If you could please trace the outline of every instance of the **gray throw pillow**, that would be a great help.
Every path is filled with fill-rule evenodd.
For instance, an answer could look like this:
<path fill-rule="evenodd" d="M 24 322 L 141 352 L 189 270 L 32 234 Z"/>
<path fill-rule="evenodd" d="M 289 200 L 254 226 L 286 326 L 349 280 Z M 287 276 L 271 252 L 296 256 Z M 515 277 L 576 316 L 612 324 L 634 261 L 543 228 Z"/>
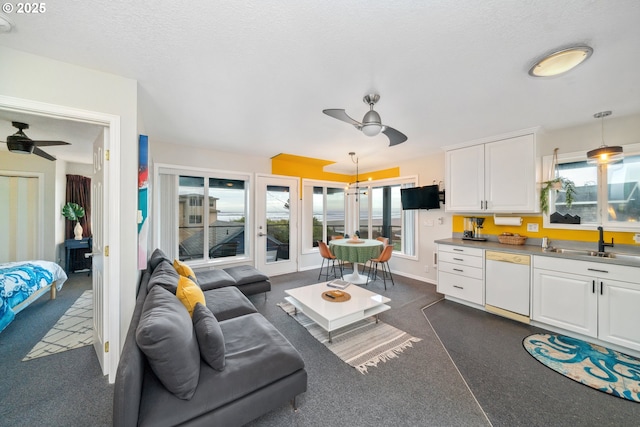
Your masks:
<path fill-rule="evenodd" d="M 193 322 L 202 359 L 215 370 L 222 371 L 225 366 L 225 343 L 221 328 L 214 314 L 205 306 L 200 303 L 196 303 L 193 314 Z"/>
<path fill-rule="evenodd" d="M 157 248 L 153 252 L 149 259 L 149 263 L 148 264 L 150 268 L 151 272 L 153 272 L 157 266 L 161 261 L 166 260 L 170 262 L 168 258 L 163 251 Z"/>
<path fill-rule="evenodd" d="M 147 289 L 149 292 L 154 285 L 159 285 L 175 295 L 177 290 L 177 286 L 179 277 L 171 262 L 167 260 L 161 260 L 154 270 L 147 285 Z"/>
<path fill-rule="evenodd" d="M 200 369 L 200 355 L 197 340 L 191 318 L 185 307 L 175 295 L 160 286 L 154 286 L 149 292 L 145 300 L 136 333 L 136 341 L 141 350 L 145 355 L 153 371 L 165 388 L 179 398 L 188 401 L 194 394 L 198 384 Z"/>

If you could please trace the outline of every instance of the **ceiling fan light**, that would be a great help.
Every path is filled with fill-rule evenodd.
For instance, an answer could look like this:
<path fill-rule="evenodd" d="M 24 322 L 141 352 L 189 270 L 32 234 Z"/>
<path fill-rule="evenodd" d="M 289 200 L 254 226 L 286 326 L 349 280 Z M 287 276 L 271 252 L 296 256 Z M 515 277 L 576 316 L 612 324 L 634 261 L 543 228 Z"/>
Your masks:
<path fill-rule="evenodd" d="M 529 75 L 536 77 L 546 77 L 555 76 L 566 72 L 574 68 L 583 62 L 591 56 L 593 52 L 592 48 L 588 46 L 576 46 L 551 53 L 534 64 L 529 71 Z"/>
<path fill-rule="evenodd" d="M 368 124 L 364 123 L 362 127 L 362 132 L 366 135 L 371 137 L 379 134 L 382 128 L 381 124 L 376 123 L 372 123 Z"/>
<path fill-rule="evenodd" d="M 623 152 L 623 148 L 620 146 L 602 146 L 598 148 L 587 152 L 587 162 L 590 164 L 612 164 L 621 161 L 624 157 Z"/>
<path fill-rule="evenodd" d="M 24 154 L 32 154 L 35 146 L 27 141 L 23 141 L 17 140 L 12 141 L 8 137 L 7 144 L 8 150 L 13 153 Z"/>

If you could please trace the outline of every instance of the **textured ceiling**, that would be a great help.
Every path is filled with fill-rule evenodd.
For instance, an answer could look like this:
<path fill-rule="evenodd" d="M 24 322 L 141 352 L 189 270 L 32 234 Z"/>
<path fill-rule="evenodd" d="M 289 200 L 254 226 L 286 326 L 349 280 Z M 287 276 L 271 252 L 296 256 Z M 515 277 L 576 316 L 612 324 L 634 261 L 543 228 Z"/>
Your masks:
<path fill-rule="evenodd" d="M 151 142 L 155 140 L 272 157 L 280 152 L 332 160 L 351 169 L 348 151 L 357 152 L 362 170 L 393 166 L 396 162 L 437 151 L 443 146 L 535 126 L 552 129 L 588 123 L 597 111 L 612 110 L 618 116 L 640 113 L 640 2 L 636 0 L 553 0 L 519 1 L 506 0 L 408 1 L 364 0 L 336 1 L 282 0 L 233 2 L 197 0 L 191 2 L 70 0 L 47 4 L 44 15 L 8 15 L 15 25 L 13 32 L 0 34 L 0 45 L 138 80 L 140 117 Z M 324 108 L 342 108 L 359 121 L 368 109 L 361 97 L 374 91 L 382 96 L 376 107 L 384 122 L 408 135 L 408 142 L 391 148 L 384 134 L 370 139 L 349 125 L 322 114 Z M 576 43 L 586 43 L 595 49 L 591 59 L 563 76 L 535 80 L 526 73 L 534 61 L 545 53 Z"/>

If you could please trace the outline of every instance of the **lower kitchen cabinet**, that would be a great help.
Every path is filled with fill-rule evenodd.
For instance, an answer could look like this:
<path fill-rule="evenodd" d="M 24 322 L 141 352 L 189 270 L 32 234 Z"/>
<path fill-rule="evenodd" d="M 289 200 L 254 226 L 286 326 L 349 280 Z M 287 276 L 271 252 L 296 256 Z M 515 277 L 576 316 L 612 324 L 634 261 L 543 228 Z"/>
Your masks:
<path fill-rule="evenodd" d="M 438 254 L 438 281 L 437 290 L 442 294 L 480 305 L 484 304 L 484 288 L 483 251 L 479 249 L 459 246 L 439 245 Z"/>
<path fill-rule="evenodd" d="M 640 322 L 640 284 L 633 280 L 637 274 L 637 268 L 584 261 L 578 261 L 536 256 L 534 260 L 533 289 L 533 320 L 640 351 L 640 330 L 637 326 Z"/>
<path fill-rule="evenodd" d="M 598 337 L 603 340 L 640 351 L 640 305 L 640 285 L 637 283 L 631 283 L 619 281 L 606 280 L 601 283 L 603 294 L 599 295 L 598 310 L 599 326 Z"/>

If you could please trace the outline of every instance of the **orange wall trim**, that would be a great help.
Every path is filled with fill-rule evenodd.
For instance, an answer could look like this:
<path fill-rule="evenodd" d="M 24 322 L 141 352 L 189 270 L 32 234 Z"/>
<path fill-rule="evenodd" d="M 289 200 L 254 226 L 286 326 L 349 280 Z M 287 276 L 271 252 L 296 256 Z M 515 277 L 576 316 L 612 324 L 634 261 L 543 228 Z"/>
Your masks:
<path fill-rule="evenodd" d="M 541 216 L 522 216 L 523 221 L 521 226 L 495 226 L 493 216 L 486 216 L 483 226 L 483 233 L 486 235 L 498 235 L 504 232 L 517 233 L 532 238 L 538 238 L 547 237 L 551 240 L 568 240 L 590 242 L 597 242 L 599 236 L 597 230 L 576 230 L 554 229 L 547 229 L 543 228 L 543 220 Z M 635 244 L 633 238 L 636 232 L 610 232 L 605 229 L 605 240 L 609 241 L 613 236 L 615 243 L 632 245 Z M 464 215 L 454 215 L 453 220 L 452 231 L 456 233 L 462 233 L 464 230 Z M 527 232 L 527 224 L 537 223 L 539 232 Z M 476 217 L 483 217 L 481 214 Z"/>
<path fill-rule="evenodd" d="M 336 162 L 282 153 L 272 157 L 272 174 L 298 177 L 302 180 L 303 178 L 347 183 L 354 182 L 356 178 L 355 173 L 354 175 L 334 173 L 325 171 L 323 168 Z M 398 177 L 400 176 L 400 167 L 394 167 L 387 169 L 360 173 L 358 178 L 361 182 L 369 180 L 377 180 Z"/>

